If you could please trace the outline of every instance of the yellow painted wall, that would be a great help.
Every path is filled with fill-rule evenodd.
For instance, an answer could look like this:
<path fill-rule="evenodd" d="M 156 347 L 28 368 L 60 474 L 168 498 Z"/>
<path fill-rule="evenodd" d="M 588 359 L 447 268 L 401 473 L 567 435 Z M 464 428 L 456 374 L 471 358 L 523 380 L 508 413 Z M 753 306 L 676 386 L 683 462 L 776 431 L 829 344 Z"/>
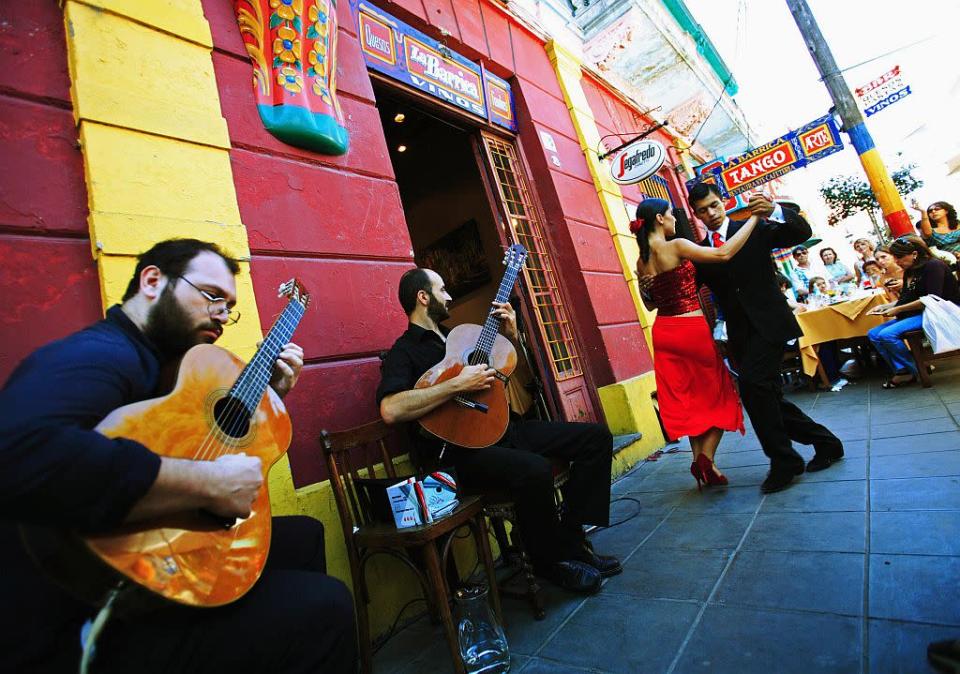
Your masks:
<path fill-rule="evenodd" d="M 636 271 L 639 249 L 635 236 L 630 232 L 629 221 L 619 186 L 610 177 L 605 165 L 600 160 L 596 148 L 600 147 L 601 135 L 581 84 L 582 74 L 581 63 L 572 53 L 553 40 L 546 45 L 547 53 L 554 67 L 595 186 L 636 312 L 651 354 L 653 350 L 651 330 L 655 314 L 647 310 L 640 297 Z M 614 434 L 643 433 L 643 440 L 628 452 L 622 452 L 617 461 L 627 462 L 633 454 L 640 460 L 665 444 L 650 395 L 655 391 L 652 372 L 635 378 L 599 388 L 600 399 L 609 425 Z"/>

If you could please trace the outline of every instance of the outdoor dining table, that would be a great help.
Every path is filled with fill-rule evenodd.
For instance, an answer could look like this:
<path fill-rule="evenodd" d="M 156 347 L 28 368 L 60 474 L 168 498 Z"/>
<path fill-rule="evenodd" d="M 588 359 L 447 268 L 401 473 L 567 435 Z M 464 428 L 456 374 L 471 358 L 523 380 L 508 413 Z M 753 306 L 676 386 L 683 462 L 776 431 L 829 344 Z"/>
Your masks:
<path fill-rule="evenodd" d="M 818 345 L 836 340 L 864 337 L 870 329 L 885 322 L 887 318 L 877 315 L 868 315 L 869 310 L 887 302 L 881 290 L 873 294 L 844 301 L 795 314 L 804 335 L 799 338 L 799 343 L 803 372 L 812 378 L 819 372 L 821 380 L 829 385 L 820 363 L 818 355 Z"/>

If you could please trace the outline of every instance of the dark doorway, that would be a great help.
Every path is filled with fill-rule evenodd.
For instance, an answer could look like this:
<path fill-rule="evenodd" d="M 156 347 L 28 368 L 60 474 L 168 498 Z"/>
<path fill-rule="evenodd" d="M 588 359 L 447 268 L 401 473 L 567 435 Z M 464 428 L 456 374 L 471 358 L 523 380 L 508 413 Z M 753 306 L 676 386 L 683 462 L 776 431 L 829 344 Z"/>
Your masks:
<path fill-rule="evenodd" d="M 417 264 L 434 269 L 442 276 L 453 299 L 447 328 L 465 323 L 484 324 L 504 272 L 503 255 L 507 242 L 498 225 L 486 191 L 474 148 L 476 129 L 467 120 L 427 106 L 387 86 L 377 85 L 374 89 Z M 544 418 L 552 417 L 540 383 L 528 363 L 534 361 L 535 353 L 518 353 L 518 366 L 508 387 L 511 409 L 520 415 Z M 539 348 L 538 344 L 522 339 L 527 349 Z"/>

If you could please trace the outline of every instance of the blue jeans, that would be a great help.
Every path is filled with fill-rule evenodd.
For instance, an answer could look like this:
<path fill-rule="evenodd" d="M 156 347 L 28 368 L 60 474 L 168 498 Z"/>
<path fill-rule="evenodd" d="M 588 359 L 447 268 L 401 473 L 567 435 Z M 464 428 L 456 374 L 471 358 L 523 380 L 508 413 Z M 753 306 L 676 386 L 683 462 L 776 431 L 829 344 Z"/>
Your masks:
<path fill-rule="evenodd" d="M 915 377 L 918 373 L 914 361 L 902 337 L 904 333 L 922 328 L 922 314 L 903 318 L 888 322 L 871 329 L 868 333 L 868 338 L 894 374 L 912 373 Z"/>

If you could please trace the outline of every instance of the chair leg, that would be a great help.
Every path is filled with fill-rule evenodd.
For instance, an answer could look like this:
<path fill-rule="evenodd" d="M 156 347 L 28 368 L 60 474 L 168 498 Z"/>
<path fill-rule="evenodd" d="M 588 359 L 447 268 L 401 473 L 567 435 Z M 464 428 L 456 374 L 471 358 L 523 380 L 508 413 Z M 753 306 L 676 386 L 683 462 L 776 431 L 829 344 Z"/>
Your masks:
<path fill-rule="evenodd" d="M 453 661 L 454 669 L 457 674 L 465 674 L 464 664 L 461 657 L 457 635 L 453 622 L 443 573 L 437 548 L 433 542 L 429 542 L 423 547 L 427 568 L 429 581 L 433 588 L 433 594 L 437 601 L 437 607 L 443 623 L 446 638 Z"/>
<path fill-rule="evenodd" d="M 916 366 L 921 384 L 925 388 L 930 388 L 932 384 L 924 357 L 922 346 L 922 334 L 918 332 L 905 337 L 907 342 Z"/>
<path fill-rule="evenodd" d="M 522 532 L 515 522 L 511 534 L 511 539 L 516 538 L 519 542 L 514 544 L 519 553 L 519 557 L 527 587 L 527 591 L 526 595 L 534 614 L 535 620 L 543 620 L 545 617 L 545 611 L 540 593 L 541 588 L 533 571 L 533 567 L 523 541 Z"/>
<path fill-rule="evenodd" d="M 470 525 L 477 547 L 477 553 L 484 565 L 488 582 L 490 595 L 495 613 L 502 627 L 504 623 L 499 591 L 487 534 L 485 517 L 480 513 Z"/>

